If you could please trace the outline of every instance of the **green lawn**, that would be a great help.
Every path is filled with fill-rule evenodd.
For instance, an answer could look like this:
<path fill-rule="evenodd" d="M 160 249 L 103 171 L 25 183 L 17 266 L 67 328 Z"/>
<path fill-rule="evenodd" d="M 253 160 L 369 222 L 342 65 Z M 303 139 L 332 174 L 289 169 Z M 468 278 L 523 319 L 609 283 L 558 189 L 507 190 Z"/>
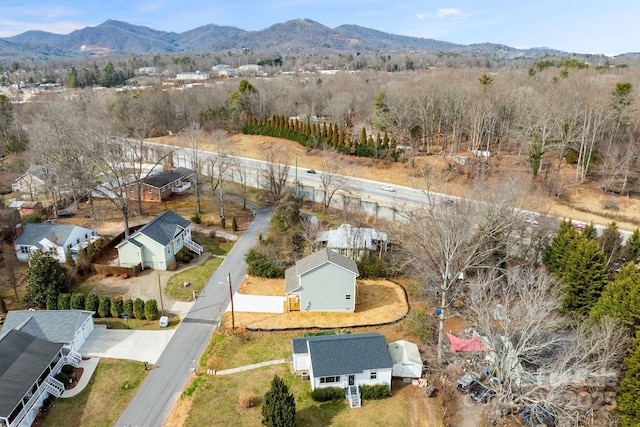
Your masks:
<path fill-rule="evenodd" d="M 144 367 L 140 362 L 110 359 L 101 359 L 91 380 L 85 389 L 78 395 L 72 398 L 64 399 L 55 399 L 40 427 L 55 427 L 59 426 L 72 427 L 109 427 L 117 420 L 140 385 L 145 375 Z"/>
<path fill-rule="evenodd" d="M 346 401 L 318 403 L 311 399 L 310 383 L 291 373 L 290 367 L 285 363 L 230 375 L 216 376 L 200 374 L 187 390 L 183 399 L 193 399 L 185 426 L 223 426 L 236 425 L 257 427 L 261 425 L 261 408 L 264 394 L 269 390 L 271 381 L 276 374 L 282 377 L 296 398 L 296 420 L 298 425 L 314 427 L 329 426 L 352 426 L 356 427 L 377 426 L 403 427 L 411 424 L 411 414 L 407 403 L 397 396 L 377 401 L 364 401 L 362 408 L 350 409 Z M 241 334 L 225 335 L 219 332 L 214 334 L 212 342 L 205 352 L 203 363 L 208 367 L 223 369 L 269 360 L 283 358 L 290 355 L 292 334 L 274 334 L 247 337 Z M 240 394 L 251 393 L 256 403 L 253 408 L 243 408 L 238 403 Z"/>

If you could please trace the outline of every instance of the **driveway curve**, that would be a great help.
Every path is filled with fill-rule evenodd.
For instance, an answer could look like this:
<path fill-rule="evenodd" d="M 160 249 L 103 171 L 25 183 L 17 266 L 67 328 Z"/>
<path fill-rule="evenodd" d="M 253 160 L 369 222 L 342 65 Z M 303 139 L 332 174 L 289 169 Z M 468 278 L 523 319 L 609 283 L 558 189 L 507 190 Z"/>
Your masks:
<path fill-rule="evenodd" d="M 175 333 L 175 329 L 163 330 L 148 330 L 106 329 L 105 325 L 96 325 L 94 330 L 80 348 L 80 352 L 83 357 L 93 357 L 123 359 L 135 360 L 155 364 L 171 339 Z"/>

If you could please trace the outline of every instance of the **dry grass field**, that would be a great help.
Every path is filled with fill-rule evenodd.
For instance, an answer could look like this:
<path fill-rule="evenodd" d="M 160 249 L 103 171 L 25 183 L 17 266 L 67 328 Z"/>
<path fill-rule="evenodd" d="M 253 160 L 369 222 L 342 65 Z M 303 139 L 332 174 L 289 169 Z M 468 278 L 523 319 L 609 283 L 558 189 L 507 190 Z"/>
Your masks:
<path fill-rule="evenodd" d="M 300 329 L 362 327 L 366 325 L 386 324 L 400 319 L 407 314 L 409 307 L 402 287 L 392 282 L 385 280 L 357 280 L 357 287 L 356 313 L 311 312 L 265 313 L 252 313 L 236 312 L 234 320 L 237 327 L 253 329 Z M 247 277 L 238 292 L 247 294 L 280 296 L 284 295 L 284 279 L 267 279 L 252 277 Z M 230 313 L 226 313 L 223 317 L 225 324 L 230 325 Z"/>

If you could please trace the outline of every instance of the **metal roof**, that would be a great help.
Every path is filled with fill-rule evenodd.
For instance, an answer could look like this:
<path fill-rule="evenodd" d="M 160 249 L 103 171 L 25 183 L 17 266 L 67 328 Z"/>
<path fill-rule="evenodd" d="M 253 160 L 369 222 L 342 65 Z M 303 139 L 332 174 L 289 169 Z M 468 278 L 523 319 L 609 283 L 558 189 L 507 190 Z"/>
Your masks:
<path fill-rule="evenodd" d="M 0 337 L 0 416 L 8 417 L 13 410 L 33 385 L 62 348 L 62 344 L 58 344 L 39 339 L 28 334 L 12 329 Z"/>

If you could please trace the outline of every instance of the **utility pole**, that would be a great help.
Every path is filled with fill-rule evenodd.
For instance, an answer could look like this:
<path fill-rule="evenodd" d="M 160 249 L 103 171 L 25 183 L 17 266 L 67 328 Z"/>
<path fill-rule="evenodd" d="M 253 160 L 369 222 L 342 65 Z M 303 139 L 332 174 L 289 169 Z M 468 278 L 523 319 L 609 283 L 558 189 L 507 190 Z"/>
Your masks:
<path fill-rule="evenodd" d="M 217 140 L 218 162 L 218 184 L 220 188 L 220 220 L 224 219 L 224 199 L 223 201 L 224 196 L 222 176 L 222 158 L 220 146 L 220 137 L 218 134 Z"/>
<path fill-rule="evenodd" d="M 232 331 L 236 330 L 235 329 L 234 310 L 233 295 L 233 291 L 232 286 L 230 273 L 228 273 L 227 281 L 228 281 L 230 296 L 231 309 L 232 325 Z"/>
<path fill-rule="evenodd" d="M 295 193 L 297 199 L 299 197 L 299 193 L 298 174 L 298 154 L 296 151 L 295 156 Z"/>
<path fill-rule="evenodd" d="M 163 300 L 162 296 L 161 283 L 160 279 L 160 275 L 158 272 L 158 285 L 159 289 L 160 301 L 162 316 L 164 316 Z"/>

